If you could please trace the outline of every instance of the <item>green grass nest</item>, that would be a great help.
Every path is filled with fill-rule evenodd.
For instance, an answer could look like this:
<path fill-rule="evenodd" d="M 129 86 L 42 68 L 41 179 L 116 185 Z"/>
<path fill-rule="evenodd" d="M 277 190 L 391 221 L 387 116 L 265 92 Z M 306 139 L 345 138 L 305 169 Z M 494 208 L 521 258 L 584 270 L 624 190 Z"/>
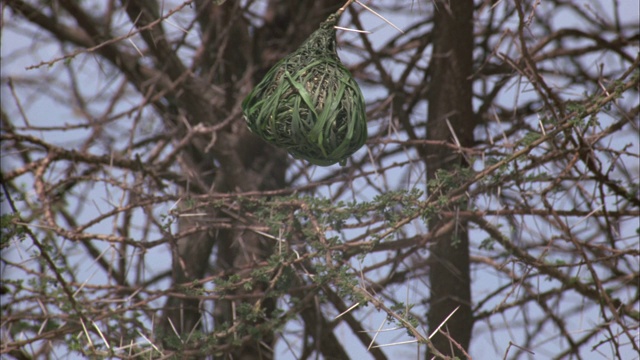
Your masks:
<path fill-rule="evenodd" d="M 277 63 L 243 101 L 242 106 L 245 118 L 251 131 L 265 140 L 285 149 L 296 158 L 304 159 L 316 165 L 327 166 L 337 163 L 344 165 L 347 158 L 364 145 L 367 137 L 366 117 L 364 99 L 360 89 L 351 74 L 341 62 L 336 51 L 335 26 L 339 17 L 334 13 L 295 51 Z"/>

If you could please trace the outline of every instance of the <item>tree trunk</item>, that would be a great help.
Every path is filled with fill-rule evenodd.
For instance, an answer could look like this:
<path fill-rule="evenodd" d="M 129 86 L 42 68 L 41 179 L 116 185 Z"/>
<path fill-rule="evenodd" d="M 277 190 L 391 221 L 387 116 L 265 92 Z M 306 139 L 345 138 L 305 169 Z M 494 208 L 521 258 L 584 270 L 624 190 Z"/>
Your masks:
<path fill-rule="evenodd" d="M 336 11 L 341 1 L 331 0 L 300 4 L 281 1 L 270 1 L 264 25 L 250 34 L 249 27 L 242 17 L 239 2 L 228 1 L 219 6 L 207 1 L 196 1 L 204 49 L 200 63 L 199 74 L 204 80 L 220 87 L 225 92 L 223 102 L 226 113 L 218 121 L 237 110 L 247 91 L 282 57 L 296 48 L 331 13 Z M 218 137 L 210 155 L 205 153 L 208 143 L 191 146 L 184 154 L 187 162 L 197 175 L 200 188 L 211 189 L 216 192 L 240 192 L 284 188 L 288 156 L 283 150 L 275 148 L 250 133 L 243 120 L 238 118 L 223 135 Z M 173 252 L 173 280 L 176 285 L 200 279 L 213 267 L 216 274 L 235 274 L 252 267 L 269 257 L 275 244 L 262 236 L 246 230 L 224 229 L 201 234 L 188 238 L 178 240 Z M 194 330 L 200 329 L 202 307 L 198 300 L 170 298 L 166 303 L 162 327 L 164 335 L 174 335 L 174 327 L 183 339 Z M 271 359 L 275 337 L 268 331 L 260 337 L 216 357 L 220 359 Z M 214 306 L 214 327 L 233 326 L 234 313 L 241 301 L 218 300 Z M 261 308 L 268 317 L 276 307 L 275 298 L 261 302 Z M 199 224 L 188 219 L 179 223 L 183 230 Z M 254 73 L 249 83 L 241 83 L 247 79 L 247 71 Z M 208 261 L 214 251 L 215 261 L 212 267 Z M 226 215 L 212 212 L 211 217 L 221 217 Z M 214 167 L 214 158 L 220 166 Z M 252 291 L 262 291 L 258 286 Z M 238 294 L 244 290 L 233 291 Z"/>
<path fill-rule="evenodd" d="M 472 18 L 474 5 L 472 0 L 460 0 L 458 1 L 435 1 L 433 40 L 433 52 L 429 69 L 431 76 L 427 130 L 427 140 L 447 141 L 456 144 L 447 122 L 449 122 L 462 147 L 470 147 L 473 143 L 474 116 L 472 106 L 472 75 L 473 25 Z M 455 308 L 460 306 L 459 310 L 446 323 L 441 330 L 448 333 L 452 339 L 464 349 L 468 348 L 473 324 L 471 311 L 469 241 L 466 222 L 449 219 L 441 219 L 434 217 L 427 222 L 432 231 L 444 222 L 456 221 L 453 231 L 447 236 L 442 237 L 430 247 L 429 272 L 431 291 L 428 314 L 428 323 L 431 334 Z M 459 169 L 469 166 L 461 155 L 447 147 L 431 145 L 427 149 L 426 167 L 428 180 L 435 180 L 439 171 L 456 174 Z M 464 358 L 464 354 L 445 336 L 439 333 L 432 338 L 433 344 L 439 351 L 446 355 Z M 429 196 L 438 197 L 441 189 L 432 188 Z M 463 208 L 465 204 L 457 204 L 458 208 Z M 431 358 L 432 354 L 427 354 L 427 359 Z"/>

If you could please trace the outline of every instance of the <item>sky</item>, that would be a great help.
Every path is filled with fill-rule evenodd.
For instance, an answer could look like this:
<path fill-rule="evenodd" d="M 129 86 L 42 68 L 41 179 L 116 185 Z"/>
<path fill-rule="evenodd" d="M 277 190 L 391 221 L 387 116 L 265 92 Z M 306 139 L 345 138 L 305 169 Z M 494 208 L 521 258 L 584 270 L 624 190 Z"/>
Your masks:
<path fill-rule="evenodd" d="M 25 47 L 38 34 L 30 31 L 28 25 L 21 24 L 17 26 L 27 31 L 16 32 L 13 26 L 3 28 L 0 50 L 3 80 L 9 77 L 16 79 L 38 76 L 50 77 L 53 84 L 66 76 L 61 65 L 36 70 L 26 70 L 25 65 L 35 64 L 60 56 L 63 50 L 53 44 L 47 46 Z M 54 87 L 40 91 L 52 92 L 52 96 L 42 96 L 17 89 L 20 99 L 28 99 L 24 108 L 32 125 L 49 126 L 63 119 L 71 124 L 76 116 L 63 98 L 64 94 L 56 94 Z M 474 355 L 474 359 L 493 359 L 503 355 L 509 347 L 509 342 L 521 340 L 521 334 L 515 334 L 507 328 L 489 328 L 484 322 L 476 325 L 470 352 Z M 81 83 L 87 93 L 95 96 L 97 114 L 104 104 L 99 103 L 101 92 L 116 85 L 107 74 L 101 73 L 99 62 L 91 55 L 74 60 L 79 67 L 85 67 L 87 71 L 79 73 Z M 375 44 L 383 44 L 387 38 L 398 35 L 395 30 L 373 15 L 364 15 L 363 22 L 371 32 L 370 39 Z M 425 14 L 431 2 L 403 1 L 409 6 L 413 6 L 413 11 L 402 15 L 382 14 L 399 27 L 406 28 Z M 105 188 L 97 188 L 92 191 L 95 213 L 80 214 L 79 221 L 92 218 L 105 209 L 109 208 L 118 195 Z M 62 146 L 73 148 L 83 141 L 88 132 L 82 129 L 71 131 L 46 132 L 47 139 Z M 106 277 L 95 263 L 83 261 L 85 255 L 79 250 L 73 259 L 79 267 L 83 279 L 97 283 L 106 281 Z M 164 270 L 166 266 L 158 268 L 155 264 L 171 264 L 170 254 L 167 248 L 159 247 L 150 251 L 147 257 L 148 270 L 145 275 L 150 278 Z M 339 326 L 335 332 L 350 345 L 347 349 L 352 358 L 364 360 L 372 358 L 346 326 Z M 386 315 L 370 306 L 357 316 L 364 318 L 367 325 L 372 331 L 392 327 L 385 323 Z M 407 303 L 419 303 L 424 296 L 424 283 L 410 282 L 403 286 L 399 286 L 393 291 L 397 294 L 406 294 Z M 415 343 L 386 347 L 385 352 L 401 358 L 422 358 L 421 351 Z M 504 284 L 504 279 L 484 275 L 475 277 L 474 293 L 482 294 Z M 381 333 L 378 338 L 380 344 L 389 344 L 411 340 L 402 328 Z M 28 261 L 28 254 L 33 248 L 17 245 L 7 251 L 10 258 L 18 261 Z M 638 19 L 637 1 L 624 0 L 619 2 L 624 9 L 621 13 L 633 19 Z M 3 108 L 15 113 L 11 94 L 4 81 L 2 87 Z M 597 1 L 585 1 L 584 6 L 599 12 L 606 17 L 610 8 Z M 111 233 L 115 223 L 102 222 L 91 228 L 93 232 Z M 576 332 L 585 331 L 591 324 L 588 316 L 571 325 Z M 557 23 L 568 25 L 580 21 L 566 14 L 556 13 Z M 383 254 L 369 256 L 360 263 L 354 263 L 354 267 L 365 266 L 378 260 Z M 506 313 L 504 321 L 508 323 L 519 319 L 523 315 L 515 310 Z M 353 55 L 347 49 L 341 49 L 341 57 L 348 64 Z M 286 342 L 280 341 L 275 350 L 282 355 L 287 353 Z M 415 173 L 409 182 L 409 186 L 419 186 L 420 173 Z M 116 249 L 104 247 L 106 257 L 117 257 Z M 167 204 L 166 208 L 155 209 L 159 214 L 168 213 L 175 204 Z M 378 91 L 369 89 L 365 97 L 385 96 Z M 328 171 L 318 167 L 312 176 L 317 179 Z M 126 139 L 126 133 L 115 132 L 112 137 L 116 139 Z M 530 358 L 545 359 L 545 350 Z M 3 277 L 21 276 L 3 270 Z M 136 104 L 136 99 L 132 99 L 130 104 L 122 104 L 123 109 Z M 15 21 L 15 17 L 9 17 L 5 10 L 4 21 Z M 550 333 L 548 346 L 552 347 L 554 334 Z M 3 171 L 12 166 L 3 161 Z M 637 354 L 629 353 L 628 359 L 638 358 Z M 289 360 L 295 357 L 284 355 L 281 359 Z M 635 224 L 629 224 L 626 231 L 630 231 Z M 296 331 L 294 322 L 288 330 Z M 342 32 L 339 36 L 356 36 Z M 360 195 L 364 198 L 370 197 L 366 192 Z M 170 283 L 166 282 L 158 285 L 168 287 Z M 415 224 L 416 231 L 420 231 L 420 224 Z M 540 287 L 550 286 L 541 281 Z M 332 188 L 326 188 L 327 193 L 331 194 Z M 516 101 L 507 97 L 503 101 Z M 482 254 L 481 250 L 475 250 L 477 254 Z"/>

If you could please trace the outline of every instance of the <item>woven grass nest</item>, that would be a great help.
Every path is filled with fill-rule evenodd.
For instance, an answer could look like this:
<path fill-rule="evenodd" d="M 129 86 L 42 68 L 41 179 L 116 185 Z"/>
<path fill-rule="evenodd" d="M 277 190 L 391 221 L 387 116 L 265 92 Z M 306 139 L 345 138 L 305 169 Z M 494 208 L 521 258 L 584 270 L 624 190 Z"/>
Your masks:
<path fill-rule="evenodd" d="M 336 32 L 334 27 L 337 23 L 338 15 L 333 13 L 297 50 L 281 60 L 273 67 L 243 101 L 242 106 L 245 118 L 251 131 L 266 141 L 285 149 L 296 158 L 304 159 L 315 165 L 327 166 L 337 163 L 344 165 L 347 158 L 364 145 L 367 137 L 367 131 L 364 99 L 360 89 L 351 74 L 341 62 L 336 51 Z"/>

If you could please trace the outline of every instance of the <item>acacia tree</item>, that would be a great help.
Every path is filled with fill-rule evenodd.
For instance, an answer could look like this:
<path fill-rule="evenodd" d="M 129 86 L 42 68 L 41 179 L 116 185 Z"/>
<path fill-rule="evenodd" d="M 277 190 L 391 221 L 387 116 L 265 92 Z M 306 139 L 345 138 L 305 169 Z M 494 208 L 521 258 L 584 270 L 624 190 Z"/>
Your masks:
<path fill-rule="evenodd" d="M 0 353 L 15 358 L 67 356 L 242 359 L 299 358 L 348 359 L 365 353 L 376 359 L 405 357 L 512 358 L 628 358 L 639 351 L 637 332 L 640 321 L 637 221 L 639 214 L 638 21 L 621 2 L 497 1 L 365 2 L 405 31 L 399 33 L 359 4 L 350 4 L 339 25 L 372 33 L 337 31 L 340 55 L 362 87 L 367 103 L 369 141 L 345 166 L 318 167 L 294 158 L 249 133 L 239 104 L 274 63 L 300 45 L 343 1 L 114 1 L 100 2 L 7 0 L 2 6 L 2 342 Z"/>

